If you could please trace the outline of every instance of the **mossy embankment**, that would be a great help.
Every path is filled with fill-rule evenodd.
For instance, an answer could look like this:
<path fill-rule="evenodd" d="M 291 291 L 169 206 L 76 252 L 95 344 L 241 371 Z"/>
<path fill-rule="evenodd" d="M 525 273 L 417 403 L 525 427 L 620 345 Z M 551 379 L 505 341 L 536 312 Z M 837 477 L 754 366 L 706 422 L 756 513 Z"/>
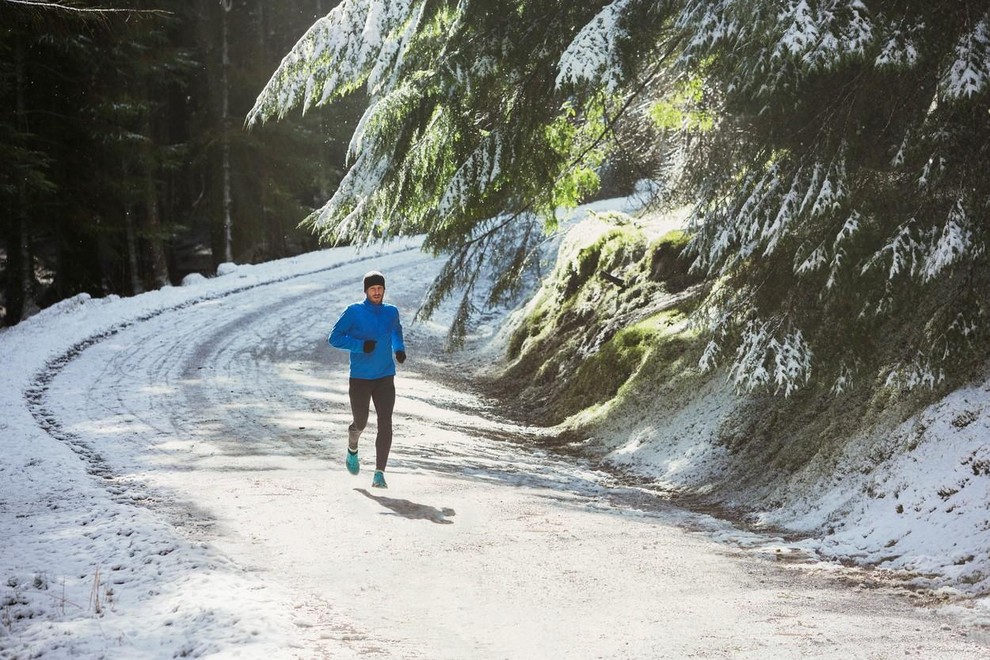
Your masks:
<path fill-rule="evenodd" d="M 589 218 L 571 230 L 561 247 L 553 271 L 527 305 L 512 316 L 498 339 L 506 348 L 504 358 L 489 375 L 487 386 L 505 413 L 551 431 L 532 437 L 605 466 L 627 483 L 672 493 L 679 503 L 795 535 L 805 547 L 843 561 L 907 571 L 916 580 L 920 571 L 934 588 L 949 585 L 965 593 L 990 594 L 986 561 L 986 495 L 990 487 L 986 440 L 986 377 L 962 388 L 905 392 L 877 378 L 863 381 L 839 393 L 811 384 L 788 395 L 736 392 L 724 371 L 701 372 L 698 363 L 708 341 L 690 322 L 711 290 L 711 284 L 692 275 L 682 250 L 688 238 L 681 232 L 658 232 L 644 221 L 618 215 Z M 875 337 L 880 359 L 896 350 L 907 327 Z"/>
<path fill-rule="evenodd" d="M 691 316 L 709 292 L 711 284 L 690 271 L 690 261 L 683 251 L 689 237 L 681 230 L 657 232 L 648 220 L 612 214 L 590 218 L 574 229 L 561 247 L 554 269 L 526 307 L 515 314 L 503 364 L 488 378 L 487 389 L 513 418 L 538 426 L 553 427 L 560 443 L 583 443 L 586 451 L 603 455 L 622 447 L 631 460 L 655 461 L 650 469 L 666 469 L 688 452 L 707 451 L 709 466 L 662 477 L 669 486 L 707 494 L 721 503 L 744 499 L 771 506 L 785 498 L 788 481 L 824 479 L 851 438 L 900 423 L 925 402 L 915 399 L 887 400 L 883 388 L 864 387 L 837 398 L 809 388 L 789 397 L 766 394 L 737 395 L 722 372 L 701 373 L 698 364 L 707 340 L 691 322 Z M 651 444 L 646 453 L 633 450 Z"/>
<path fill-rule="evenodd" d="M 689 262 L 682 254 L 688 235 L 682 230 L 669 231 L 659 236 L 651 235 L 649 227 L 627 215 L 611 214 L 586 221 L 563 246 L 551 276 L 515 320 L 516 325 L 509 338 L 504 368 L 489 382 L 490 390 L 521 420 L 543 426 L 556 426 L 575 418 L 589 419 L 606 415 L 609 409 L 649 380 L 679 381 L 690 375 L 703 347 L 686 321 L 706 292 L 706 284 L 689 272 Z"/>

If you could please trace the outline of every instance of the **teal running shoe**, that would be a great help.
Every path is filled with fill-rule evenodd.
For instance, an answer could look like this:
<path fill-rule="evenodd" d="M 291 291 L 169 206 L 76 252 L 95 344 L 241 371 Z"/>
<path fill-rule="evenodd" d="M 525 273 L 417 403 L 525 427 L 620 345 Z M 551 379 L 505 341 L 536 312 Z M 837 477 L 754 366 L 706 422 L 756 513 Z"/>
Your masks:
<path fill-rule="evenodd" d="M 346 460 L 346 465 L 347 469 L 352 475 L 356 475 L 359 473 L 360 467 L 358 455 L 357 451 L 352 451 L 348 448 Z"/>
<path fill-rule="evenodd" d="M 372 487 L 379 488 L 388 488 L 387 484 L 384 477 L 384 472 L 380 470 L 376 470 L 373 478 Z"/>

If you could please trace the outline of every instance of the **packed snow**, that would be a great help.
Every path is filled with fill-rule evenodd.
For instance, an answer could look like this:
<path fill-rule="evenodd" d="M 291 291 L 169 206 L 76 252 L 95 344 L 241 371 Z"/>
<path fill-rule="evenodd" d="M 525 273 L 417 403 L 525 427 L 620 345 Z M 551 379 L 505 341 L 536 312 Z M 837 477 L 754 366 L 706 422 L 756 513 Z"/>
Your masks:
<path fill-rule="evenodd" d="M 891 457 L 871 474 L 842 479 L 786 509 L 766 513 L 767 521 L 807 532 L 803 540 L 747 531 L 713 517 L 672 507 L 659 485 L 698 482 L 716 473 L 722 457 L 712 435 L 732 397 L 716 387 L 672 419 L 639 420 L 618 426 L 606 465 L 539 448 L 544 430 L 520 427 L 499 418 L 497 405 L 471 392 L 471 367 L 490 362 L 500 315 L 486 317 L 461 353 L 444 353 L 445 318 L 414 322 L 415 310 L 441 265 L 410 239 L 363 251 L 341 247 L 256 266 L 225 265 L 220 275 L 130 298 L 77 296 L 1 332 L 0 507 L 0 658 L 291 658 L 390 657 L 402 658 L 989 657 L 987 603 L 965 597 L 976 564 L 987 570 L 988 385 L 956 392 L 885 447 Z M 326 335 L 344 305 L 359 299 L 361 275 L 374 267 L 387 275 L 387 299 L 403 311 L 409 357 L 397 376 L 396 434 L 386 491 L 370 490 L 371 426 L 362 440 L 364 470 L 355 478 L 343 468 L 347 418 L 346 355 L 326 345 Z M 868 560 L 893 540 L 900 558 L 890 568 L 943 576 L 937 606 L 897 585 L 906 580 L 817 558 L 849 556 Z M 860 494 L 864 479 L 897 497 L 870 499 Z M 938 507 L 926 495 L 933 486 L 956 488 Z M 613 476 L 611 464 L 640 473 L 639 481 Z M 837 530 L 823 538 L 813 533 L 827 518 Z M 898 515 L 892 499 L 923 516 Z M 857 466 L 857 457 L 848 456 L 836 467 Z M 914 451 L 898 453 L 898 443 L 913 443 Z"/>

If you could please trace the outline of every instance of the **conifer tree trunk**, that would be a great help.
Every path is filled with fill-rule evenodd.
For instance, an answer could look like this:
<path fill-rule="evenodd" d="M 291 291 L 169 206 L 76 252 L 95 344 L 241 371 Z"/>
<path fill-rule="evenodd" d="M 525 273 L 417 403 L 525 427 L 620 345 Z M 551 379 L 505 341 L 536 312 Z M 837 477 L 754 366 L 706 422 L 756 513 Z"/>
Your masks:
<path fill-rule="evenodd" d="M 29 220 L 26 184 L 22 180 L 18 184 L 18 200 L 19 208 L 16 221 L 15 240 L 10 260 L 15 275 L 10 279 L 16 283 L 11 295 L 7 297 L 8 314 L 12 320 L 20 321 L 29 316 L 33 307 L 33 259 L 30 242 Z"/>
<path fill-rule="evenodd" d="M 224 261 L 233 262 L 232 243 L 232 207 L 230 147 L 229 130 L 229 69 L 230 65 L 229 52 L 229 24 L 228 15 L 232 7 L 232 0 L 222 0 L 222 14 L 221 18 L 222 34 L 221 100 L 222 162 L 222 200 L 224 255 Z"/>
<path fill-rule="evenodd" d="M 23 177 L 18 177 L 17 186 L 18 191 L 16 216 L 11 224 L 12 233 L 9 245 L 10 254 L 8 259 L 10 271 L 6 295 L 7 321 L 12 324 L 24 319 L 30 313 L 33 284 L 33 262 L 30 242 L 28 200 L 27 184 Z M 26 130 L 26 118 L 24 88 L 24 53 L 20 34 L 15 33 L 15 109 L 17 126 L 20 131 Z"/>
<path fill-rule="evenodd" d="M 144 231 L 146 243 L 146 251 L 149 276 L 155 288 L 160 288 L 169 284 L 169 277 L 164 242 L 157 188 L 152 170 L 150 168 L 146 175 L 145 216 Z"/>
<path fill-rule="evenodd" d="M 144 288 L 141 281 L 138 257 L 138 248 L 137 233 L 135 229 L 132 209 L 129 203 L 124 213 L 126 240 L 126 248 L 130 287 L 132 295 L 136 295 L 144 292 Z"/>
<path fill-rule="evenodd" d="M 159 202 L 158 189 L 156 182 L 157 162 L 153 155 L 156 138 L 153 121 L 150 111 L 145 120 L 144 133 L 146 137 L 147 153 L 144 159 L 144 200 L 145 212 L 143 218 L 143 234 L 145 245 L 147 276 L 154 288 L 161 288 L 169 284 L 169 278 Z"/>

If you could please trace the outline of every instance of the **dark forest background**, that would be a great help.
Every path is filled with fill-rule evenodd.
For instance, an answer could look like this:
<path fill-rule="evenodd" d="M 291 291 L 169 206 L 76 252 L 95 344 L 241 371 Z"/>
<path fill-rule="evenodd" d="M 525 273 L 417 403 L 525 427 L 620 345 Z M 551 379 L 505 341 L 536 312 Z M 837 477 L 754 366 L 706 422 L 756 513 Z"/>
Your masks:
<path fill-rule="evenodd" d="M 283 56 L 317 18 L 329 12 L 339 0 L 302 0 L 284 3 L 259 0 L 166 0 L 115 2 L 63 2 L 61 6 L 0 0 L 0 291 L 0 323 L 11 326 L 38 309 L 79 293 L 131 295 L 179 281 L 192 271 L 210 275 L 221 262 L 255 263 L 316 249 L 316 238 L 296 225 L 315 207 L 324 203 L 343 175 L 346 147 L 354 125 L 359 101 L 313 111 L 293 120 L 245 131 L 243 119 Z"/>

